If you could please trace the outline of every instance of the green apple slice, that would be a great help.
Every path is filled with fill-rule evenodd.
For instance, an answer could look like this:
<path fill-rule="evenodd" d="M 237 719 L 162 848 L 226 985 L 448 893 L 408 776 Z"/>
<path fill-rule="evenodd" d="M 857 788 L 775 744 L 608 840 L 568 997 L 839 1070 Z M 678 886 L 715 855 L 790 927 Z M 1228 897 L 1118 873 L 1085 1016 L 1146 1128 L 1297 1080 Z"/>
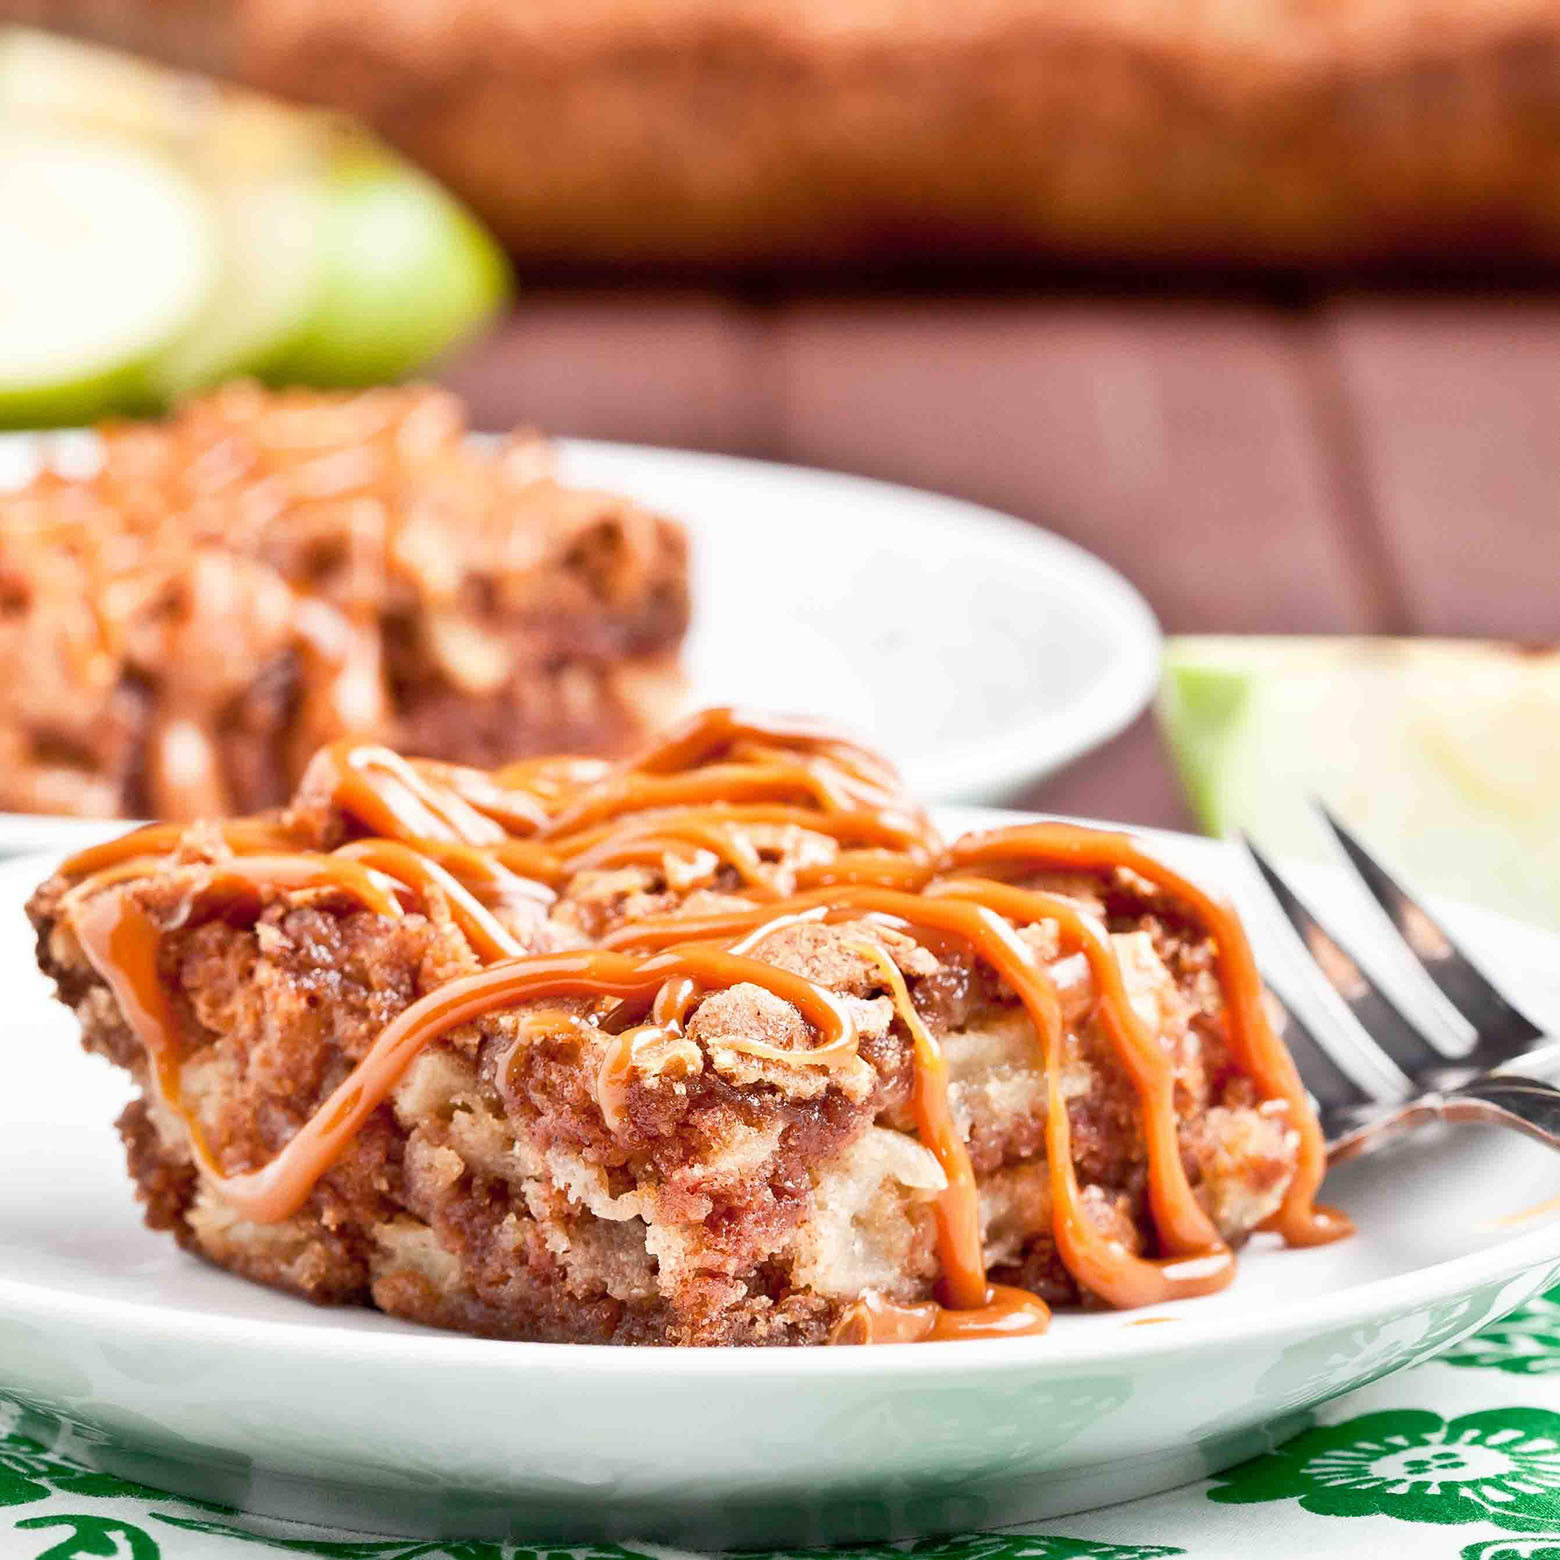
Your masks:
<path fill-rule="evenodd" d="M 325 281 L 312 317 L 296 338 L 264 371 L 273 382 L 350 386 L 400 378 L 475 331 L 503 301 L 509 288 L 508 264 L 495 241 L 464 207 L 432 180 L 371 145 L 355 145 L 335 157 L 329 176 L 329 214 L 325 227 Z"/>
<path fill-rule="evenodd" d="M 0 245 L 0 422 L 12 425 L 55 423 L 90 418 L 109 405 L 133 404 L 147 395 L 146 372 L 150 360 L 189 324 L 212 291 L 218 268 L 217 240 L 208 206 L 195 184 L 167 160 L 121 143 L 38 132 L 0 133 L 0 208 L 6 212 L 6 237 Z"/>
<path fill-rule="evenodd" d="M 1319 855 L 1326 839 L 1307 803 L 1310 795 L 1324 798 L 1378 850 L 1424 888 L 1493 905 L 1560 930 L 1560 654 L 1477 641 L 1188 638 L 1168 643 L 1159 718 L 1191 803 L 1205 827 L 1220 835 L 1243 829 L 1276 851 Z"/>
<path fill-rule="evenodd" d="M 170 400 L 229 378 L 259 372 L 311 318 L 324 278 L 321 233 L 329 208 L 316 168 L 309 167 L 214 182 L 207 186 L 219 230 L 222 265 L 216 288 L 190 325 L 155 362 L 150 377 L 159 394 Z"/>
<path fill-rule="evenodd" d="M 166 400 L 256 369 L 311 318 L 322 274 L 320 234 L 328 207 L 322 154 L 328 142 L 324 118 L 207 84 L 118 53 L 27 29 L 0 31 L 0 112 L 13 123 L 102 136 L 165 152 L 196 180 L 210 204 L 219 238 L 220 264 L 216 288 L 196 317 L 151 369 L 153 392 Z"/>
<path fill-rule="evenodd" d="M 156 148 L 192 134 L 206 114 L 210 92 L 198 90 L 191 81 L 128 55 L 25 27 L 0 28 L 0 116 L 10 127 L 84 131 Z"/>
<path fill-rule="evenodd" d="M 235 375 L 259 374 L 276 382 L 355 385 L 405 376 L 475 329 L 507 294 L 508 272 L 502 252 L 469 213 L 440 187 L 338 119 L 207 83 L 109 51 L 25 29 L 0 29 L 0 122 L 15 130 L 118 141 L 167 158 L 194 181 L 210 206 L 218 240 L 218 275 L 206 304 L 130 389 L 117 377 L 61 404 L 84 415 L 108 408 L 110 396 L 137 402 L 172 399 Z M 51 405 L 15 413 L 35 421 L 63 413 Z"/>

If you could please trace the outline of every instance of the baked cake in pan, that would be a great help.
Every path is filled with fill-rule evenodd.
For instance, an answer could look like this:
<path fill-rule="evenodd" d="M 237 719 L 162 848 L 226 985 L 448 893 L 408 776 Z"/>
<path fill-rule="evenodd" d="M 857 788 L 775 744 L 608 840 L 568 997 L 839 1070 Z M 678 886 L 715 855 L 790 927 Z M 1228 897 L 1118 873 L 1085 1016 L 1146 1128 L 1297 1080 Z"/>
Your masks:
<path fill-rule="evenodd" d="M 0 15 L 87 33 L 295 98 L 357 113 L 473 203 L 527 267 L 781 268 L 1002 259 L 1308 267 L 1383 261 L 1560 256 L 1560 9 L 1553 0 L 942 0 L 460 0 L 440 5 L 378 0 L 7 0 Z"/>
<path fill-rule="evenodd" d="M 344 736 L 391 743 L 436 758 L 478 764 L 559 749 L 621 754 L 673 713 L 682 691 L 678 652 L 689 614 L 686 543 L 681 528 L 619 497 L 560 486 L 545 441 L 528 433 L 482 444 L 467 437 L 458 401 L 434 388 L 381 389 L 358 394 L 280 393 L 238 383 L 184 406 L 170 422 L 101 429 L 101 469 L 77 479 L 46 470 L 21 491 L 0 493 L 0 810 L 182 819 L 277 807 L 290 796 L 315 748 Z"/>
<path fill-rule="evenodd" d="M 73 858 L 32 899 L 42 965 L 80 1021 L 85 1045 L 131 1071 L 141 1091 L 119 1123 L 147 1221 L 216 1264 L 317 1301 L 372 1305 L 404 1318 L 489 1336 L 576 1342 L 712 1345 L 916 1340 L 1038 1331 L 1053 1305 L 1131 1306 L 1219 1289 L 1234 1273 L 1233 1251 L 1257 1228 L 1303 1243 L 1343 1234 L 1347 1222 L 1312 1205 L 1325 1162 L 1318 1128 L 1290 1058 L 1272 1029 L 1249 949 L 1233 912 L 1122 834 L 1039 821 L 944 843 L 883 760 L 817 727 L 707 711 L 621 763 L 538 758 L 486 773 L 343 741 L 317 754 L 288 808 L 235 822 L 152 826 Z"/>

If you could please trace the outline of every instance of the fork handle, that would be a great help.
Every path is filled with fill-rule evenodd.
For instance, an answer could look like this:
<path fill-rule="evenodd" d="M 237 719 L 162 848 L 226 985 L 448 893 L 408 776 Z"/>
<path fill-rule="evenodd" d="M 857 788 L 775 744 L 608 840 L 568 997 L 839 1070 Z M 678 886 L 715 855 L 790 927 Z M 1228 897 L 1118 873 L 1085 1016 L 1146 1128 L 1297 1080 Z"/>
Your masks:
<path fill-rule="evenodd" d="M 1334 1139 L 1329 1146 L 1329 1163 L 1333 1165 L 1375 1151 L 1390 1141 L 1435 1122 L 1456 1123 L 1473 1122 L 1500 1126 L 1520 1132 L 1560 1152 L 1560 1089 L 1544 1081 L 1520 1074 L 1485 1072 L 1447 1090 L 1428 1093 L 1368 1116 Z"/>

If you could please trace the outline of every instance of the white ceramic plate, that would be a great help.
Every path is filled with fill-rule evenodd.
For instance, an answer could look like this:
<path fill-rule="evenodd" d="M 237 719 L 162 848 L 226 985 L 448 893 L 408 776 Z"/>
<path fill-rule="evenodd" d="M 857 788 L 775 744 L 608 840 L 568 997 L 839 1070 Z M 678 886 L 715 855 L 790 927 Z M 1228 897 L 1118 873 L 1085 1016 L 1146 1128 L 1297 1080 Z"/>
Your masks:
<path fill-rule="evenodd" d="M 1138 593 L 1108 566 L 1078 547 L 1034 526 L 961 501 L 859 478 L 719 456 L 581 441 L 562 442 L 563 475 L 573 482 L 627 493 L 686 522 L 693 536 L 695 620 L 688 648 L 693 704 L 731 703 L 812 713 L 836 720 L 899 762 L 914 793 L 931 800 L 997 801 L 1094 747 L 1127 725 L 1145 705 L 1158 677 L 1159 638 L 1153 617 Z M 0 489 L 24 478 L 44 448 L 54 463 L 79 470 L 91 447 L 79 434 L 47 439 L 0 435 Z M 71 823 L 0 814 L 0 852 L 69 847 L 83 832 Z"/>
<path fill-rule="evenodd" d="M 1315 1251 L 1285 1251 L 1257 1238 L 1227 1293 L 1131 1314 L 1060 1315 L 1042 1339 L 838 1350 L 690 1351 L 501 1343 L 440 1334 L 365 1311 L 320 1311 L 202 1264 L 140 1226 L 109 1122 L 126 1092 L 117 1073 L 76 1051 L 70 1020 L 47 1001 L 18 908 L 46 862 L 0 865 L 0 976 L 8 999 L 0 1093 L 0 1388 L 89 1428 L 81 1446 L 116 1472 L 267 1512 L 370 1530 L 593 1540 L 629 1536 L 709 1546 L 862 1540 L 1030 1520 L 1149 1493 L 1229 1464 L 1294 1429 L 1315 1403 L 1426 1357 L 1531 1297 L 1560 1267 L 1560 1221 L 1526 1213 L 1560 1192 L 1560 1161 L 1524 1139 L 1468 1128 L 1340 1172 L 1327 1189 L 1359 1222 L 1357 1238 Z M 1541 1017 L 1560 1018 L 1560 942 L 1489 913 L 1450 908 L 1446 918 Z M 1220 845 L 1165 836 L 1164 845 L 1185 867 L 1238 889 L 1231 855 Z M 1340 878 L 1296 869 L 1321 894 L 1342 895 Z"/>

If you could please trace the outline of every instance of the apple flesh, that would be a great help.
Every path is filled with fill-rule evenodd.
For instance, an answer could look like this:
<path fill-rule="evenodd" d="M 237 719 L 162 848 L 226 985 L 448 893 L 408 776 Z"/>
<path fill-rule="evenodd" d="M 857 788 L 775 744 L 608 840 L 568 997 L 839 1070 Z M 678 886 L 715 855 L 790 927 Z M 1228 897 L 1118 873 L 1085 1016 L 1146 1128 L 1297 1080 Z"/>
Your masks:
<path fill-rule="evenodd" d="M 1187 795 L 1202 824 L 1215 835 L 1243 830 L 1275 852 L 1320 855 L 1328 845 L 1308 798 L 1321 798 L 1418 887 L 1493 906 L 1560 931 L 1560 652 L 1478 641 L 1187 637 L 1169 641 L 1157 715 Z"/>

